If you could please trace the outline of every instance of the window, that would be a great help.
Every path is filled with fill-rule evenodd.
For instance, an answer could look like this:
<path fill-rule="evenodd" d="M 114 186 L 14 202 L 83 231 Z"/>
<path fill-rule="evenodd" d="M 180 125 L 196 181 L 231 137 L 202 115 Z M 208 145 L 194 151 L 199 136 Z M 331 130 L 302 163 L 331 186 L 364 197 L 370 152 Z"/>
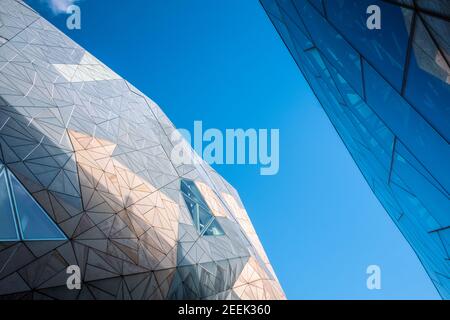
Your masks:
<path fill-rule="evenodd" d="M 17 226 L 13 210 L 13 206 L 10 199 L 9 195 L 9 191 L 7 183 L 6 171 L 2 169 L 0 164 L 0 241 L 16 241 L 20 240 L 18 233 Z"/>
<path fill-rule="evenodd" d="M 67 239 L 64 234 L 18 180 L 8 169 L 0 164 L 0 241 L 36 241 L 65 240 Z"/>
<path fill-rule="evenodd" d="M 209 236 L 217 236 L 224 235 L 223 230 L 212 213 L 194 182 L 189 180 L 181 180 L 181 191 L 184 197 L 188 210 L 189 210 L 195 226 L 200 235 Z"/>

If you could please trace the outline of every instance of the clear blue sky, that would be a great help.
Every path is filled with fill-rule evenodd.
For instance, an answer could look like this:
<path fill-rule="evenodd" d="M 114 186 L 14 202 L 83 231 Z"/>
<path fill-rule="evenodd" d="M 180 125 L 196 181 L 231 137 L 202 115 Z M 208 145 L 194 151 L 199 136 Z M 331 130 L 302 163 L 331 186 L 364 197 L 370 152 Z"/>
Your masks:
<path fill-rule="evenodd" d="M 258 166 L 220 166 L 215 168 L 238 190 L 289 299 L 321 299 L 440 298 L 414 253 L 371 192 L 268 19 L 257 0 L 110 0 L 85 0 L 80 3 L 82 14 L 82 31 L 68 31 L 65 26 L 66 15 L 55 15 L 44 5 L 45 0 L 27 0 L 31 5 L 73 39 L 158 103 L 177 127 L 192 129 L 194 120 L 201 120 L 205 128 L 279 128 L 281 137 L 280 150 L 280 173 L 273 177 L 260 176 Z M 382 291 L 369 291 L 366 287 L 366 266 L 376 264 L 382 268 Z"/>

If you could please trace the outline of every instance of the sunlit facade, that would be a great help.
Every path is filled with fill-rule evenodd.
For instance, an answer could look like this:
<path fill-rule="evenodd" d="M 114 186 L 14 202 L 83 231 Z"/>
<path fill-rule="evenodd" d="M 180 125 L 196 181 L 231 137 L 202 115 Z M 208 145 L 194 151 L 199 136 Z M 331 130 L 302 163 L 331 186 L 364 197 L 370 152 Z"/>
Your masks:
<path fill-rule="evenodd" d="M 133 299 L 138 300 L 161 299 L 284 299 L 285 296 L 236 190 L 206 163 L 199 159 L 191 164 L 179 164 L 170 157 L 175 146 L 170 138 L 176 129 L 158 106 L 141 92 L 63 34 L 20 0 L 0 0 L 0 299 Z"/>
<path fill-rule="evenodd" d="M 437 289 L 444 298 L 450 298 L 450 203 L 449 199 L 450 181 L 450 41 L 450 1 L 444 0 L 260 0 L 263 6 L 325 111 L 371 188 L 393 220 L 414 249 Z M 372 27 L 373 4 L 380 13 L 380 30 Z"/>

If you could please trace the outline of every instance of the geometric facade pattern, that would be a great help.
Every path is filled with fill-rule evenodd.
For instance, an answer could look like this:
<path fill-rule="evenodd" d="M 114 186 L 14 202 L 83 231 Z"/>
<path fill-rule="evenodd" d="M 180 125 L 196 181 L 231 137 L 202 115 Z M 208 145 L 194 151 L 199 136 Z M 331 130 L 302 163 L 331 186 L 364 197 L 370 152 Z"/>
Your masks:
<path fill-rule="evenodd" d="M 443 0 L 260 0 L 264 8 L 347 148 L 373 191 L 414 250 L 443 298 L 450 299 L 450 146 L 450 1 Z M 366 23 L 369 16 L 366 9 L 372 5 L 378 5 L 381 13 L 381 29 L 369 30 Z"/>
<path fill-rule="evenodd" d="M 176 129 L 156 104 L 50 24 L 31 8 L 19 0 L 0 0 L 0 183 L 0 299 L 284 299 L 286 298 L 236 190 L 202 160 L 177 166 L 170 158 L 175 143 L 170 139 Z M 64 237 L 38 237 L 30 239 L 4 227 L 7 223 L 14 228 L 23 212 L 31 216 L 28 225 L 36 227 L 35 221 L 44 215 Z M 67 285 L 67 267 L 77 264 L 81 271 L 81 290 L 68 290 Z M 11 184 L 16 184 L 32 202 L 24 201 L 14 209 L 10 198 Z M 1 234 L 9 230 L 13 232 L 3 238 Z M 194 203 L 188 209 L 188 196 Z"/>

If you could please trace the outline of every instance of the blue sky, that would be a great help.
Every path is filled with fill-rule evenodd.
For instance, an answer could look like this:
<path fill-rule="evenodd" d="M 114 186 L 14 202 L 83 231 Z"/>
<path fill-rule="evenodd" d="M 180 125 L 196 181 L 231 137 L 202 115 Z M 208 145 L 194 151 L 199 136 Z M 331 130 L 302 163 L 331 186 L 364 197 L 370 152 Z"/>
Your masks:
<path fill-rule="evenodd" d="M 219 166 L 215 168 L 238 190 L 289 299 L 390 299 L 394 298 L 417 299 L 435 299 L 439 297 L 416 256 L 370 190 L 259 4 L 257 0 L 132 0 L 126 1 L 86 0 L 79 2 L 82 14 L 82 30 L 70 31 L 65 26 L 66 14 L 55 14 L 44 0 L 26 0 L 37 10 L 69 36 L 158 103 L 178 128 L 192 129 L 194 120 L 202 120 L 204 128 L 280 128 L 280 173 L 275 176 L 260 176 L 258 166 Z M 382 272 L 382 290 L 372 292 L 366 288 L 366 267 L 372 264 L 380 265 Z"/>

